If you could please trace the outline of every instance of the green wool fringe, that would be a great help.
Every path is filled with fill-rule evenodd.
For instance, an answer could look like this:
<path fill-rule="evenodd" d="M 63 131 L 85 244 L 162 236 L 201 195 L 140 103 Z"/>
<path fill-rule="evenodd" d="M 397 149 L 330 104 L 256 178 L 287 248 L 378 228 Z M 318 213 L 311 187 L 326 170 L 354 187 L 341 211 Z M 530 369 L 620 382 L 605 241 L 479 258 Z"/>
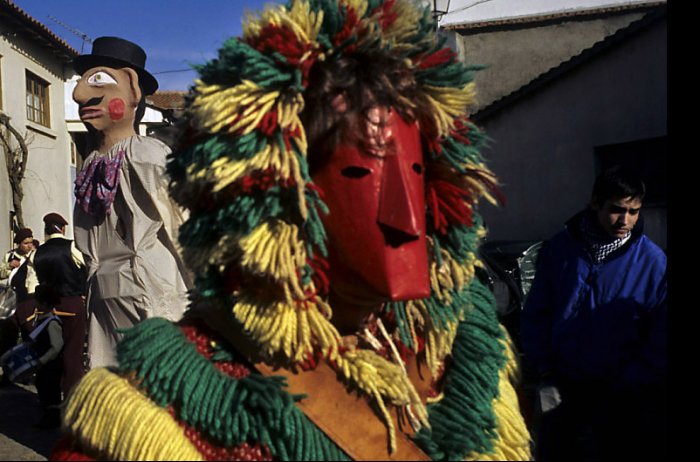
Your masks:
<path fill-rule="evenodd" d="M 436 248 L 443 248 L 447 250 L 455 260 L 461 263 L 468 261 L 471 256 L 477 253 L 481 238 L 477 232 L 483 227 L 483 220 L 477 212 L 472 215 L 473 223 L 471 227 L 464 225 L 450 226 L 448 233 L 444 235 L 437 233 L 432 234 L 432 238 Z"/>
<path fill-rule="evenodd" d="M 118 347 L 119 370 L 122 375 L 132 372 L 142 381 L 139 388 L 161 407 L 173 405 L 179 419 L 198 430 L 214 443 L 227 447 L 237 446 L 245 442 L 258 442 L 266 445 L 274 457 L 283 460 L 349 460 L 347 456 L 311 422 L 293 403 L 302 397 L 285 392 L 286 380 L 281 376 L 264 377 L 255 373 L 240 379 L 229 377 L 217 369 L 212 362 L 197 352 L 195 345 L 187 340 L 178 326 L 162 318 L 151 318 L 130 329 Z M 219 357 L 234 357 L 233 352 L 224 353 L 218 350 Z"/>
<path fill-rule="evenodd" d="M 452 360 L 445 380 L 443 400 L 428 407 L 431 429 L 422 429 L 415 437 L 416 443 L 434 460 L 463 460 L 467 455 L 475 453 L 486 454 L 493 451 L 493 442 L 497 437 L 497 424 L 492 405 L 493 401 L 498 395 L 499 371 L 506 363 L 504 348 L 499 340 L 503 335 L 494 310 L 494 298 L 488 289 L 475 278 L 469 287 L 467 297 L 473 304 L 473 308 L 459 325 L 452 352 Z"/>
<path fill-rule="evenodd" d="M 218 57 L 202 65 L 193 66 L 199 72 L 200 78 L 204 83 L 210 85 L 215 84 L 227 86 L 235 86 L 243 80 L 249 80 L 254 82 L 259 86 L 271 89 L 286 88 L 294 78 L 293 67 L 289 69 L 290 73 L 282 72 L 275 60 L 253 48 L 239 38 L 232 37 L 226 40 L 218 52 Z"/>
<path fill-rule="evenodd" d="M 451 303 L 446 305 L 433 294 L 428 298 L 422 301 L 427 310 L 431 320 L 437 329 L 445 330 L 449 328 L 448 324 L 457 322 L 465 316 L 468 316 L 467 311 L 470 305 L 467 291 L 451 290 L 449 298 Z M 384 305 L 383 309 L 383 313 L 387 314 L 391 313 L 395 321 L 401 343 L 411 349 L 415 349 L 415 345 L 411 333 L 411 328 L 406 311 L 406 302 L 389 302 Z"/>
<path fill-rule="evenodd" d="M 327 213 L 327 207 L 316 192 L 309 189 L 305 190 L 305 199 L 308 206 L 307 220 L 303 220 L 300 214 L 297 193 L 295 189 L 273 186 L 265 192 L 258 192 L 247 195 L 239 195 L 231 198 L 225 206 L 212 211 L 192 211 L 189 218 L 180 228 L 179 241 L 184 247 L 207 248 L 217 244 L 220 238 L 227 234 L 245 236 L 265 221 L 275 218 L 298 223 L 303 231 L 307 248 L 307 254 L 311 256 L 316 248 L 322 255 L 327 256 L 326 234 L 318 212 Z M 289 217 L 289 210 L 297 209 L 296 216 Z"/>

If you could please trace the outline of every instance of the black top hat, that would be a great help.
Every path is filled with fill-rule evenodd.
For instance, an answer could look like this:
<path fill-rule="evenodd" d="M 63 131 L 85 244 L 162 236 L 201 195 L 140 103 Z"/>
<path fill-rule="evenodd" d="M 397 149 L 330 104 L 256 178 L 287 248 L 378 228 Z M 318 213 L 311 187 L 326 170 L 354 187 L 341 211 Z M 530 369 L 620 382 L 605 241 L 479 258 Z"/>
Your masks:
<path fill-rule="evenodd" d="M 145 70 L 146 54 L 142 48 L 134 43 L 124 39 L 116 37 L 100 37 L 94 40 L 91 54 L 79 56 L 72 61 L 75 69 L 78 73 L 82 74 L 89 69 L 98 66 L 105 66 L 117 68 L 126 67 L 130 67 L 137 71 L 140 83 L 145 95 L 153 94 L 158 89 L 158 82 L 149 72 Z"/>

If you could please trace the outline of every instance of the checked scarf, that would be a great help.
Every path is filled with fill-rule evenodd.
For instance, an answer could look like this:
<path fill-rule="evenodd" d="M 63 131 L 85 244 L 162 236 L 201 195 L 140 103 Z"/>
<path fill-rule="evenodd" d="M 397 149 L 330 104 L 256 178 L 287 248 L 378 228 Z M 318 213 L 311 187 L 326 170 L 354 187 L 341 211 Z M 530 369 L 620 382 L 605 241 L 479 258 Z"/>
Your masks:
<path fill-rule="evenodd" d="M 581 221 L 581 226 L 582 236 L 588 252 L 596 264 L 602 262 L 609 255 L 624 245 L 628 241 L 631 236 L 631 232 L 628 232 L 624 237 L 615 239 L 603 234 L 602 232 L 598 231 L 597 227 L 593 224 L 590 216 L 586 215 Z"/>

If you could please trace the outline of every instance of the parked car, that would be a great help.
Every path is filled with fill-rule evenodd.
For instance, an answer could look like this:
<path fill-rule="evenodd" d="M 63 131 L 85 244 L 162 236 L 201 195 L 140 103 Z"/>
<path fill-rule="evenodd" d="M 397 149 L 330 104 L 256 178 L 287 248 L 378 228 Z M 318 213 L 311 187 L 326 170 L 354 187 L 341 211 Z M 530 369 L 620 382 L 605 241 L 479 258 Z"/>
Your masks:
<path fill-rule="evenodd" d="M 516 353 L 520 360 L 520 379 L 515 391 L 519 400 L 521 412 L 529 429 L 536 428 L 537 414 L 534 405 L 537 385 L 535 372 L 525 359 L 522 353 L 520 342 L 520 316 L 535 274 L 536 257 L 544 241 L 526 241 L 487 241 L 480 246 L 479 255 L 487 268 L 482 273 L 483 277 L 495 296 L 497 312 L 501 322 L 509 332 L 515 346 Z"/>

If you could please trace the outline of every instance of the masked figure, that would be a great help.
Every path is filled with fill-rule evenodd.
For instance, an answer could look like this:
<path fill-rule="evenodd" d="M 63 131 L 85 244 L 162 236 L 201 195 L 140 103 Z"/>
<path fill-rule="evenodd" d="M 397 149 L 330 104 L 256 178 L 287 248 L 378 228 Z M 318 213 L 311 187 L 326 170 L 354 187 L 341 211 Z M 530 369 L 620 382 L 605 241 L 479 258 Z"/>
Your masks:
<path fill-rule="evenodd" d="M 467 118 L 466 110 L 474 95 L 469 70 L 437 42 L 429 10 L 407 0 L 367 2 L 311 0 L 273 6 L 246 22 L 242 39 L 227 41 L 216 59 L 201 67 L 190 105 L 188 125 L 168 169 L 173 181 L 171 195 L 191 212 L 179 235 L 186 261 L 198 276 L 189 312 L 178 324 L 152 318 L 129 331 L 118 347 L 118 368 L 91 371 L 72 396 L 63 421 L 69 433 L 53 454 L 57 458 L 77 457 L 76 452 L 99 458 L 219 460 L 332 460 L 529 459 L 529 441 L 512 383 L 517 370 L 510 340 L 496 318 L 493 297 L 478 277 L 475 251 L 485 230 L 473 208 L 480 197 L 492 198 L 496 179 L 481 162 L 478 151 L 483 135 Z"/>
<path fill-rule="evenodd" d="M 145 109 L 145 96 L 154 93 L 158 84 L 154 77 L 144 69 L 146 56 L 142 49 L 129 41 L 114 37 L 102 37 L 95 40 L 91 54 L 79 56 L 74 63 L 76 70 L 82 75 L 73 92 L 73 98 L 79 105 L 79 116 L 88 129 L 95 149 L 89 154 L 76 181 L 75 244 L 85 254 L 89 270 L 88 281 L 88 302 L 89 322 L 88 351 L 91 368 L 115 364 L 115 348 L 120 336 L 116 329 L 128 328 L 149 317 L 158 316 L 173 320 L 179 319 L 185 309 L 188 278 L 177 249 L 177 229 L 184 219 L 183 212 L 168 198 L 165 171 L 166 157 L 171 150 L 159 140 L 137 135 L 136 129 Z"/>

